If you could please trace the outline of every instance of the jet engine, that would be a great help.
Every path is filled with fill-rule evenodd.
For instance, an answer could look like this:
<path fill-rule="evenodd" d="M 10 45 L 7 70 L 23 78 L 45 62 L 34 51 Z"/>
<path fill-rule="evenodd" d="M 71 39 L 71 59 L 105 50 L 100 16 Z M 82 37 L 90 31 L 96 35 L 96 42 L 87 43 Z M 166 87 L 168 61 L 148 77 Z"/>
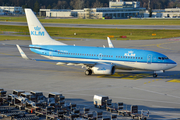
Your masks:
<path fill-rule="evenodd" d="M 94 74 L 99 74 L 112 75 L 115 73 L 115 66 L 110 64 L 98 64 L 91 68 L 91 70 L 92 70 Z"/>

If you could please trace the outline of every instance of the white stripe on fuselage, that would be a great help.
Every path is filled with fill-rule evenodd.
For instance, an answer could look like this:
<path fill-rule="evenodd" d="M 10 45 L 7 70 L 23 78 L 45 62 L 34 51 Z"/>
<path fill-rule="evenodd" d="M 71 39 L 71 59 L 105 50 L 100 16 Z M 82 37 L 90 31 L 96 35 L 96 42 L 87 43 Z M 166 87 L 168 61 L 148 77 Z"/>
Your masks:
<path fill-rule="evenodd" d="M 62 57 L 58 57 L 50 56 L 40 55 L 49 59 L 56 60 L 60 60 L 75 61 L 87 61 L 91 62 L 94 61 L 92 62 L 104 63 L 106 62 L 114 64 L 116 67 L 116 69 L 129 69 L 144 70 L 150 70 L 155 71 L 162 70 L 166 70 L 172 68 L 168 65 L 170 64 L 157 63 L 153 63 L 149 64 L 150 63 L 135 62 L 125 61 L 121 61 L 105 60 L 100 60 L 88 59 L 76 58 Z"/>

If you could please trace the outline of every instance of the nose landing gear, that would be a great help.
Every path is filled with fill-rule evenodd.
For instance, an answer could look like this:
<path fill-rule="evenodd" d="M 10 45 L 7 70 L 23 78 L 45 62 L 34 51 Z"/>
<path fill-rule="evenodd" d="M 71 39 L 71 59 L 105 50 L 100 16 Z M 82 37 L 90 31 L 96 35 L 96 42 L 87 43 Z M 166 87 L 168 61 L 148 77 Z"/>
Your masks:
<path fill-rule="evenodd" d="M 153 76 L 155 78 L 157 78 L 158 74 L 157 76 L 157 73 L 154 73 Z"/>

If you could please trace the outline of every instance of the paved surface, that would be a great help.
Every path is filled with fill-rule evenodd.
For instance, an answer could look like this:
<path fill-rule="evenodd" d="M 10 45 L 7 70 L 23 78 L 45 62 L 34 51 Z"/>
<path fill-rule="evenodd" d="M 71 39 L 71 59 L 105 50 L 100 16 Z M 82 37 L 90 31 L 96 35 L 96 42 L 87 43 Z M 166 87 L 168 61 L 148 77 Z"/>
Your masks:
<path fill-rule="evenodd" d="M 177 26 L 173 25 L 175 26 L 171 25 L 172 26 L 168 25 L 153 25 L 155 26 L 151 25 L 107 25 L 91 24 L 66 24 L 50 23 L 43 23 L 42 22 L 43 26 L 50 27 L 67 27 L 82 28 L 110 28 L 125 29 L 171 29 L 180 30 L 180 26 L 176 25 Z M 4 22 L 0 21 L 0 25 L 14 25 L 23 26 L 27 26 L 27 23 L 25 22 Z"/>
<path fill-rule="evenodd" d="M 0 46 L 0 88 L 4 88 L 6 90 L 20 89 L 29 91 L 32 90 L 37 91 L 41 91 L 45 93 L 52 92 L 59 92 L 63 94 L 70 102 L 77 103 L 93 107 L 92 103 L 93 95 L 96 94 L 108 95 L 114 102 L 124 102 L 125 106 L 127 105 L 128 110 L 130 105 L 138 105 L 139 109 L 150 110 L 150 118 L 148 119 L 157 120 L 155 119 L 170 120 L 180 118 L 180 83 L 171 83 L 167 81 L 175 79 L 178 80 L 180 79 L 180 65 L 179 67 L 180 59 L 180 47 L 180 38 L 176 38 L 174 39 L 152 40 L 146 40 L 144 41 L 140 40 L 128 41 L 112 41 L 116 47 L 123 47 L 143 49 L 149 50 L 153 50 L 167 55 L 171 59 L 177 62 L 177 67 L 167 71 L 167 73 L 159 74 L 158 78 L 152 78 L 152 72 L 140 71 L 127 71 L 117 70 L 115 76 L 97 76 L 99 75 L 85 76 L 84 73 L 84 69 L 81 69 L 81 67 L 69 66 L 57 66 L 51 63 L 38 62 L 25 60 L 21 58 L 16 47 L 14 46 Z M 61 41 L 67 44 L 72 44 L 90 46 L 107 46 L 107 40 L 89 40 L 87 39 L 82 41 L 81 40 L 73 41 Z M 26 45 L 30 44 L 30 41 L 20 41 L 14 40 L 12 41 L 1 41 L 4 43 Z M 33 53 L 32 54 L 28 48 L 22 48 L 28 56 L 32 58 L 41 58 L 41 57 Z M 122 117 L 118 117 L 119 120 Z M 126 119 L 131 119 L 129 118 L 123 118 Z"/>

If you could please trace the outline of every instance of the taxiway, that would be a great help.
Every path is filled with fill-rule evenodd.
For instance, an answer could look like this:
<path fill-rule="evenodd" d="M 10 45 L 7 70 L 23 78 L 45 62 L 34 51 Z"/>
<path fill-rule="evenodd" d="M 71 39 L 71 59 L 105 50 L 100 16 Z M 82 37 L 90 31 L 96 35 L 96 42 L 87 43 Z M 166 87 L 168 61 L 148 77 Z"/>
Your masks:
<path fill-rule="evenodd" d="M 106 95 L 110 97 L 113 101 L 111 102 L 122 102 L 128 106 L 133 105 L 138 105 L 139 109 L 150 110 L 150 119 L 156 120 L 154 119 L 170 120 L 180 118 L 180 83 L 168 82 L 171 80 L 180 80 L 180 65 L 179 67 L 180 59 L 180 48 L 179 50 L 180 42 L 180 38 L 176 38 L 172 39 L 152 40 L 143 40 L 115 41 L 117 40 L 112 41 L 115 47 L 132 48 L 151 50 L 156 51 L 162 53 L 166 55 L 171 59 L 178 63 L 177 67 L 167 71 L 163 74 L 159 74 L 158 78 L 152 78 L 152 72 L 142 71 L 129 71 L 117 70 L 115 75 L 111 76 L 101 76 L 97 75 L 87 76 L 84 75 L 84 70 L 80 67 L 62 65 L 64 66 L 58 66 L 53 63 L 49 63 L 32 61 L 25 60 L 21 58 L 19 52 L 15 46 L 0 46 L 0 87 L 6 90 L 20 89 L 30 91 L 30 90 L 46 92 L 59 92 L 66 96 L 71 101 L 75 100 L 81 104 L 93 107 L 92 105 L 93 95 L 97 94 Z M 87 40 L 65 41 L 61 41 L 67 44 L 73 45 L 74 44 L 78 45 L 91 46 L 107 46 L 107 40 Z M 3 41 L 0 43 L 27 45 L 31 44 L 30 41 L 23 41 L 13 40 L 11 41 Z M 27 48 L 23 48 L 24 52 L 31 58 L 42 58 L 38 55 L 33 53 Z"/>
<path fill-rule="evenodd" d="M 66 27 L 81 28 L 103 28 L 118 29 L 166 29 L 179 30 L 180 28 L 180 26 L 178 25 L 107 25 L 91 24 L 68 24 L 52 23 L 43 23 L 42 22 L 43 26 L 48 27 Z M 10 25 L 23 26 L 27 26 L 27 23 L 25 22 L 6 22 L 0 21 L 0 25 Z"/>

